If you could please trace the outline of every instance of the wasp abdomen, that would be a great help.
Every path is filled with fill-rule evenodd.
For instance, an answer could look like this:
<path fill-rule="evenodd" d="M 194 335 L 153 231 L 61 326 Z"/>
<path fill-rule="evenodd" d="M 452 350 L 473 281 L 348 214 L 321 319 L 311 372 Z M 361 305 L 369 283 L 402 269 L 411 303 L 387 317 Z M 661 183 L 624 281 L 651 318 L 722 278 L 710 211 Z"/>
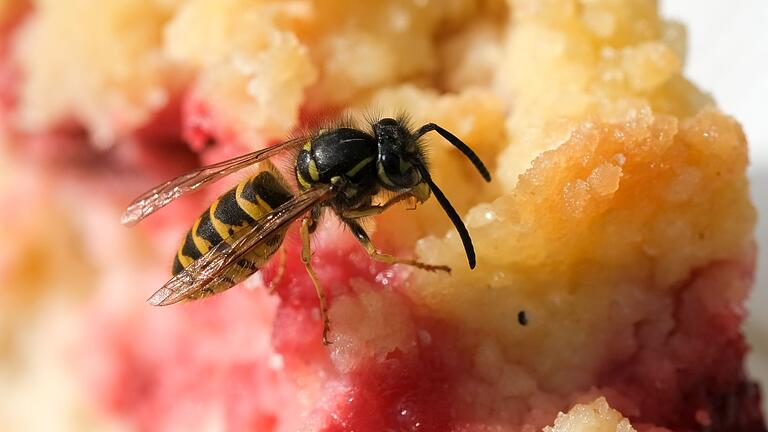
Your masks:
<path fill-rule="evenodd" d="M 290 199 L 293 195 L 271 171 L 264 171 L 255 176 L 245 179 L 216 200 L 209 208 L 204 211 L 187 234 L 175 257 L 172 270 L 173 275 L 176 275 L 215 246 L 244 228 L 251 225 Z M 253 252 L 260 256 L 245 257 L 239 264 L 244 270 L 252 272 L 258 269 L 256 262 L 262 262 L 275 252 L 280 242 L 269 242 L 267 248 L 259 248 Z"/>

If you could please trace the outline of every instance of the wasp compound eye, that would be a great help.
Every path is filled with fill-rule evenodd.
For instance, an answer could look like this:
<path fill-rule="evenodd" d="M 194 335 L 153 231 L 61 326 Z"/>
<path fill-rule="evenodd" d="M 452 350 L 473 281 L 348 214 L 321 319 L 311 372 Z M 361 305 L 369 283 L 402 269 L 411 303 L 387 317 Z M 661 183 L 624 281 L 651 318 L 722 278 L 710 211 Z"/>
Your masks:
<path fill-rule="evenodd" d="M 379 164 L 380 178 L 391 185 L 391 187 L 404 189 L 414 187 L 421 179 L 420 175 L 411 162 L 403 159 L 402 155 L 393 153 L 385 153 L 380 155 Z"/>

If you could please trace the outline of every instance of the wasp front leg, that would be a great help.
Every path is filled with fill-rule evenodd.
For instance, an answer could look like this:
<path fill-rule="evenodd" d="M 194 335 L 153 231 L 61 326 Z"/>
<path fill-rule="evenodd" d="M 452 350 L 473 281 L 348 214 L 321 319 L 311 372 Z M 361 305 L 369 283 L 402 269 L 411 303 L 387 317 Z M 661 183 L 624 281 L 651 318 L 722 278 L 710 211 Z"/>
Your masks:
<path fill-rule="evenodd" d="M 383 204 L 379 205 L 373 205 L 360 208 L 353 210 L 345 211 L 343 214 L 344 219 L 356 219 L 369 217 L 378 215 L 382 213 L 390 207 L 400 202 L 414 198 L 409 194 L 405 193 L 395 196 Z"/>
<path fill-rule="evenodd" d="M 347 225 L 369 255 L 372 259 L 389 264 L 403 264 L 429 271 L 440 271 L 451 272 L 450 267 L 441 265 L 432 265 L 409 259 L 404 259 L 383 253 L 376 249 L 367 233 L 357 221 L 349 219 L 342 218 L 343 222 Z"/>
<path fill-rule="evenodd" d="M 329 321 L 327 313 L 326 295 L 311 264 L 311 252 L 310 235 L 316 226 L 316 219 L 311 216 L 303 218 L 300 231 L 302 246 L 301 258 L 317 292 L 320 308 L 320 314 L 323 325 L 322 341 L 324 345 L 329 345 L 328 335 L 330 327 Z"/>

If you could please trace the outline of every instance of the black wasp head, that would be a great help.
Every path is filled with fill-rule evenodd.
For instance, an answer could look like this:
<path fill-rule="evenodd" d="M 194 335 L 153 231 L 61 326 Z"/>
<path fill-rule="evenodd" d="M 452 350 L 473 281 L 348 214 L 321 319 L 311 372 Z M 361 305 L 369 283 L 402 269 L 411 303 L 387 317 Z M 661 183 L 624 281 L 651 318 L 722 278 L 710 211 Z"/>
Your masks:
<path fill-rule="evenodd" d="M 489 171 L 474 151 L 456 136 L 434 123 L 427 123 L 412 133 L 403 120 L 399 121 L 391 118 L 385 118 L 373 124 L 374 134 L 378 144 L 378 155 L 377 168 L 379 180 L 390 190 L 405 190 L 419 201 L 424 202 L 432 193 L 456 227 L 464 246 L 470 268 L 474 268 L 476 263 L 475 251 L 469 233 L 462 220 L 447 198 L 433 180 L 427 168 L 422 150 L 418 141 L 420 137 L 431 131 L 435 131 L 466 156 L 486 181 L 492 180 Z"/>
<path fill-rule="evenodd" d="M 418 145 L 417 139 L 403 122 L 390 118 L 384 118 L 373 124 L 373 130 L 378 146 L 378 156 L 377 165 L 378 177 L 386 188 L 393 190 L 411 189 L 419 184 L 422 179 L 420 174 L 414 164 L 423 164 L 422 158 Z"/>

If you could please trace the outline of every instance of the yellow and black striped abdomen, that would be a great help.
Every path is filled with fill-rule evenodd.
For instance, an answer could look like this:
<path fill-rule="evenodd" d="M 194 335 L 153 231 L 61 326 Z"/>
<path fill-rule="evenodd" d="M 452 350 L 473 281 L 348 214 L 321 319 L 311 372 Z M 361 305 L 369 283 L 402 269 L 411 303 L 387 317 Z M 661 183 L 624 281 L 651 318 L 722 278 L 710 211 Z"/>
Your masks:
<path fill-rule="evenodd" d="M 215 246 L 238 231 L 252 224 L 282 204 L 291 199 L 292 194 L 278 177 L 270 171 L 265 171 L 246 179 L 220 197 L 198 218 L 186 236 L 174 259 L 172 274 L 176 275 Z M 247 271 L 242 272 L 246 276 L 259 268 L 256 263 L 263 262 L 278 249 L 283 234 L 253 251 L 260 256 L 247 257 L 240 265 Z M 241 281 L 235 279 L 234 284 Z"/>

